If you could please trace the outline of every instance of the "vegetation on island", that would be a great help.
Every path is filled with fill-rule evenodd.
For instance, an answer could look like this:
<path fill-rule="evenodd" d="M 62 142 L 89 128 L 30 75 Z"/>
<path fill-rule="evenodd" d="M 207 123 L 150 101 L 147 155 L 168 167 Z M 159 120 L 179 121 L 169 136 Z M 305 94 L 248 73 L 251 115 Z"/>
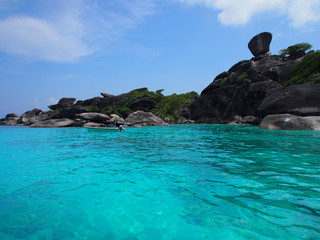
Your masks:
<path fill-rule="evenodd" d="M 306 56 L 304 58 L 293 70 L 291 73 L 290 79 L 286 82 L 284 83 L 284 87 L 288 87 L 288 86 L 301 84 L 306 85 L 320 83 L 320 52 L 318 51 L 316 52 L 310 53 Z"/>
<path fill-rule="evenodd" d="M 102 102 L 106 99 L 102 97 L 97 97 L 90 100 L 96 99 L 92 103 L 87 105 L 83 104 L 80 106 L 90 112 L 95 112 L 107 114 L 116 114 L 121 117 L 125 118 L 131 113 L 135 112 L 137 110 L 131 104 L 140 99 L 144 99 L 148 98 L 156 104 L 148 110 L 164 120 L 175 122 L 180 119 L 181 120 L 184 118 L 178 113 L 185 105 L 192 101 L 199 96 L 198 93 L 194 92 L 194 91 L 182 94 L 163 95 L 163 89 L 155 91 L 149 91 L 148 88 L 139 88 L 123 94 L 117 96 L 113 96 L 110 98 L 115 98 L 115 100 L 108 103 L 96 104 L 96 102 Z M 56 118 L 63 109 L 59 108 L 55 110 L 51 110 L 46 112 L 49 118 Z"/>
<path fill-rule="evenodd" d="M 138 99 L 148 98 L 146 97 L 154 98 L 157 104 L 155 108 L 150 111 L 162 119 L 168 118 L 172 121 L 176 121 L 183 118 L 179 115 L 179 110 L 186 104 L 190 102 L 196 98 L 194 97 L 200 96 L 194 91 L 182 94 L 174 94 L 166 96 L 162 94 L 163 89 L 158 90 L 154 92 L 150 91 L 146 88 L 140 88 L 130 91 L 129 93 L 121 94 L 125 96 L 122 100 L 117 103 L 112 107 L 108 107 L 104 108 L 101 112 L 108 113 L 114 113 L 123 117 L 135 111 L 130 108 L 131 103 Z"/>

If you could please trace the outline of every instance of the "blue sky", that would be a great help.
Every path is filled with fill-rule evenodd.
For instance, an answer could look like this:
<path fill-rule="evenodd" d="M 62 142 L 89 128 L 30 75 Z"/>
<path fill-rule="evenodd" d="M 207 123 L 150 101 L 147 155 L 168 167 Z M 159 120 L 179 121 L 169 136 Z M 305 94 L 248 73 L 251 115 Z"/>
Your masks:
<path fill-rule="evenodd" d="M 141 87 L 147 87 L 151 90 L 165 89 L 164 94 L 183 93 L 190 91 L 200 92 L 220 73 L 228 69 L 240 60 L 250 59 L 252 56 L 247 47 L 249 40 L 258 33 L 268 31 L 274 34 L 270 49 L 273 54 L 296 43 L 307 42 L 313 45 L 313 49 L 320 49 L 320 0 L 111 0 L 0 0 L 0 118 L 11 112 L 21 114 L 34 108 L 48 110 L 47 106 L 56 103 L 61 97 L 73 97 L 82 100 L 98 96 L 103 92 L 116 95 Z"/>

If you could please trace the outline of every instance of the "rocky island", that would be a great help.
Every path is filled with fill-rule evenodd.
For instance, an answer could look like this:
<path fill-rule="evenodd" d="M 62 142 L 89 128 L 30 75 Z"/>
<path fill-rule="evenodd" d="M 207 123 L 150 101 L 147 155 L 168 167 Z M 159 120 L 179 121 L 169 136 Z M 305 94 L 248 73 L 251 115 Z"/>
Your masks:
<path fill-rule="evenodd" d="M 270 45 L 272 38 L 272 33 L 264 32 L 257 35 L 250 40 L 248 47 L 253 55 L 252 59 L 238 62 L 228 70 L 216 76 L 213 81 L 201 92 L 200 96 L 195 92 L 177 95 L 164 96 L 161 89 L 154 92 L 150 91 L 146 88 L 136 89 L 128 93 L 115 96 L 105 93 L 101 93 L 101 97 L 96 97 L 89 99 L 76 101 L 76 98 L 62 98 L 57 104 L 49 106 L 50 111 L 43 111 L 39 109 L 34 109 L 21 115 L 10 113 L 4 118 L 0 120 L 0 124 L 12 126 L 20 125 L 34 127 L 115 126 L 120 124 L 134 127 L 145 126 L 166 126 L 170 123 L 179 123 L 242 124 L 259 125 L 265 129 L 287 129 L 320 130 L 320 51 L 305 52 L 311 47 L 306 44 L 298 44 L 283 50 L 281 55 L 270 55 Z"/>

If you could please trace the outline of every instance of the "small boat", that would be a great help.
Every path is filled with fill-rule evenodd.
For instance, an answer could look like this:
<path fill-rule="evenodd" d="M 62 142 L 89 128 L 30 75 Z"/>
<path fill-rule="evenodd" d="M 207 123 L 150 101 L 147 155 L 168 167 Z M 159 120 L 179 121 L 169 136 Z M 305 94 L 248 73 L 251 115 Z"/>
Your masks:
<path fill-rule="evenodd" d="M 93 127 L 85 126 L 85 128 L 87 128 L 89 130 L 99 130 L 114 131 L 120 131 L 119 128 L 115 127 Z"/>

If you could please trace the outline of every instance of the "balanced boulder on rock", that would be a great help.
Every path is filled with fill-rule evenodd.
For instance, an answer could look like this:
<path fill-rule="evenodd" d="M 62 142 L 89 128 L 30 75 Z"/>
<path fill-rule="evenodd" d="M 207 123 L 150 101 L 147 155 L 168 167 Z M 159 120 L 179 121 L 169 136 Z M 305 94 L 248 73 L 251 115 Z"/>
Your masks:
<path fill-rule="evenodd" d="M 248 47 L 252 54 L 256 57 L 262 54 L 269 52 L 269 48 L 272 38 L 272 34 L 268 32 L 264 32 L 257 35 L 251 39 L 248 45 Z"/>

